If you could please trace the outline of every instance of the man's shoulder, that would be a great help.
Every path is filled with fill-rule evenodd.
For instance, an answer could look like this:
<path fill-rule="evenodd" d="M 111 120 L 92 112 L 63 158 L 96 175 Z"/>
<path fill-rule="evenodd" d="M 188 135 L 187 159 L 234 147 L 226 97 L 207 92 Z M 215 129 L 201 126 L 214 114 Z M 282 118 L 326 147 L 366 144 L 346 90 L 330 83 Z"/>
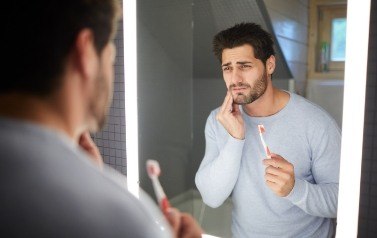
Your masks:
<path fill-rule="evenodd" d="M 333 120 L 329 113 L 323 108 L 319 105 L 307 99 L 300 95 L 294 94 L 292 93 L 291 95 L 293 98 L 294 107 L 293 108 L 307 117 L 313 117 L 317 119 L 329 120 Z"/>
<path fill-rule="evenodd" d="M 295 94 L 291 94 L 293 99 L 293 103 L 291 113 L 292 119 L 302 123 L 304 122 L 307 127 L 320 128 L 326 129 L 330 127 L 337 131 L 340 131 L 336 121 L 326 110 L 317 104 L 307 99 L 302 96 Z"/>
<path fill-rule="evenodd" d="M 216 108 L 211 110 L 208 115 L 207 118 L 206 125 L 209 126 L 214 127 L 212 126 L 218 127 L 220 125 L 217 120 L 216 117 L 221 108 L 222 107 L 218 107 Z"/>
<path fill-rule="evenodd" d="M 216 108 L 215 108 L 210 111 L 208 115 L 208 119 L 213 118 L 211 119 L 215 119 L 217 114 L 218 114 L 219 110 L 220 112 L 221 107 L 220 106 Z"/>
<path fill-rule="evenodd" d="M 71 146 L 52 134 L 34 131 L 29 129 L 5 128 L 0 122 L 0 127 L 10 133 L 0 135 L 0 184 L 3 191 L 8 196 L 2 196 L 0 200 L 3 207 L 0 217 L 2 221 L 7 217 L 4 225 L 12 235 L 17 231 L 18 220 L 22 219 L 26 225 L 24 229 L 26 236 L 35 237 L 51 236 L 58 237 L 119 237 L 123 236 L 136 237 L 151 237 L 156 228 L 151 226 L 148 232 L 141 224 L 154 224 L 151 215 L 142 204 L 107 172 L 103 172 L 86 158 L 85 153 L 76 148 Z"/>

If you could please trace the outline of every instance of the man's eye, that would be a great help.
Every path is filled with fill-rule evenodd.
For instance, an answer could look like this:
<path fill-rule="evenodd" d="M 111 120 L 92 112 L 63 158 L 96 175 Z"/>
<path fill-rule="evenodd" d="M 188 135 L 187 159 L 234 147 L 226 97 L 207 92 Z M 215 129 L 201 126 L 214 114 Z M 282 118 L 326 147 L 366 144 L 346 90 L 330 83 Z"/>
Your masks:
<path fill-rule="evenodd" d="M 230 70 L 230 67 L 225 67 L 224 66 L 223 71 L 227 71 Z"/>
<path fill-rule="evenodd" d="M 252 66 L 248 65 L 241 65 L 241 68 L 250 68 Z"/>

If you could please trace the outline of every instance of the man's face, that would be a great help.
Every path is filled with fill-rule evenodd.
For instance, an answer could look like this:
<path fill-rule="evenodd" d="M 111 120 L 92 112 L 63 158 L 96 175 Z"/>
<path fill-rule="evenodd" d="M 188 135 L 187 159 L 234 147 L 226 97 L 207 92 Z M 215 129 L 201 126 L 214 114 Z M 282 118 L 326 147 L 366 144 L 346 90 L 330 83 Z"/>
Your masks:
<path fill-rule="evenodd" d="M 225 83 L 233 98 L 234 103 L 239 104 L 248 104 L 253 102 L 262 96 L 266 90 L 268 82 L 267 78 L 268 76 L 266 68 L 262 61 L 254 57 L 254 52 L 253 47 L 247 44 L 229 49 L 224 49 L 222 53 L 222 70 Z"/>
<path fill-rule="evenodd" d="M 90 131 L 97 131 L 101 129 L 105 124 L 109 108 L 111 104 L 112 100 L 113 91 L 114 71 L 114 65 L 116 50 L 114 44 L 111 42 L 106 45 L 99 58 L 99 67 L 97 77 L 95 80 L 95 85 L 91 100 L 89 106 L 90 114 L 92 119 L 92 123 L 90 123 Z"/>

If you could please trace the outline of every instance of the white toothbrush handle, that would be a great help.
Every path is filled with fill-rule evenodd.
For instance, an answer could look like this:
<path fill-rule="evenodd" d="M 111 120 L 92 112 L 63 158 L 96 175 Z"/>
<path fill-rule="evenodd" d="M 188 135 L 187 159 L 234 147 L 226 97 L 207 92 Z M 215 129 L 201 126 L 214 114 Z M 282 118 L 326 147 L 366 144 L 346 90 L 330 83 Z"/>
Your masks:
<path fill-rule="evenodd" d="M 270 156 L 269 151 L 265 142 L 262 134 L 260 133 L 259 133 L 261 141 L 263 145 L 267 158 L 271 158 L 271 154 Z"/>
<path fill-rule="evenodd" d="M 152 183 L 158 202 L 161 202 L 162 199 L 166 197 L 166 196 L 160 183 L 158 179 L 159 178 L 154 177 L 153 179 L 152 177 Z"/>

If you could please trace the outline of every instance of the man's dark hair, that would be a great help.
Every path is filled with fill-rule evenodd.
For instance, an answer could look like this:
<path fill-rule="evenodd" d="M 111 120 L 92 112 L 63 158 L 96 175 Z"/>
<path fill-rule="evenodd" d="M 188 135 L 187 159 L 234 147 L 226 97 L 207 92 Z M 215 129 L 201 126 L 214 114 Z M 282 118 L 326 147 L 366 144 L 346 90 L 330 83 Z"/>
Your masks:
<path fill-rule="evenodd" d="M 115 33 L 115 27 L 120 15 L 118 0 L 18 0 L 9 2 L 3 14 L 1 22 L 6 27 L 2 29 L 4 34 L 5 44 L 2 44 L 6 51 L 3 60 L 6 61 L 3 72 L 7 77 L 3 77 L 0 87 L 0 93 L 19 92 L 40 96 L 46 96 L 50 94 L 61 85 L 61 75 L 64 69 L 66 60 L 68 55 L 71 50 L 80 31 L 85 28 L 92 30 L 94 37 L 94 42 L 97 53 L 99 54 Z"/>
<path fill-rule="evenodd" d="M 247 44 L 253 47 L 255 56 L 255 58 L 260 59 L 264 64 L 271 55 L 275 55 L 274 47 L 274 43 L 270 34 L 261 28 L 261 26 L 254 23 L 241 23 L 222 31 L 215 35 L 213 42 L 213 50 L 216 57 L 222 62 L 222 53 L 224 49 L 229 49 Z"/>

